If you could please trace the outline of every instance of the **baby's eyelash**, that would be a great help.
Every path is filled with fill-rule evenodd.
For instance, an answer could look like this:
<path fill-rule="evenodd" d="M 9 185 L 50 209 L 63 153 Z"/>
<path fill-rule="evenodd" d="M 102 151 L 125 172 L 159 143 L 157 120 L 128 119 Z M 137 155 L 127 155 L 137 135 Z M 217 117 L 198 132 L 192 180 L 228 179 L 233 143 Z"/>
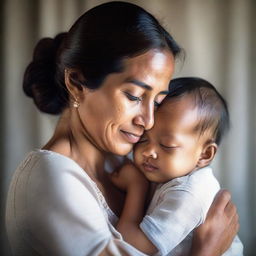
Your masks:
<path fill-rule="evenodd" d="M 168 149 L 174 149 L 178 147 L 176 146 L 168 146 L 161 144 L 159 145 L 162 147 Z"/>
<path fill-rule="evenodd" d="M 136 143 L 142 143 L 147 141 L 147 139 L 145 138 L 141 139 Z"/>

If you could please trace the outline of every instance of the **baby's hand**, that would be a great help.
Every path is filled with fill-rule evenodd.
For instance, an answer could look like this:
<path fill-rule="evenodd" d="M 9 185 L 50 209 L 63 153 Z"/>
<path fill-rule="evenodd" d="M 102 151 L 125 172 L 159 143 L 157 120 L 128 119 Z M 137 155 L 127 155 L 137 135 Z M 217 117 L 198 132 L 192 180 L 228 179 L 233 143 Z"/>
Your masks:
<path fill-rule="evenodd" d="M 128 164 L 123 166 L 120 170 L 110 174 L 110 178 L 113 184 L 123 191 L 127 191 L 134 188 L 140 188 L 144 191 L 148 188 L 149 184 L 148 180 L 145 177 L 133 164 Z"/>

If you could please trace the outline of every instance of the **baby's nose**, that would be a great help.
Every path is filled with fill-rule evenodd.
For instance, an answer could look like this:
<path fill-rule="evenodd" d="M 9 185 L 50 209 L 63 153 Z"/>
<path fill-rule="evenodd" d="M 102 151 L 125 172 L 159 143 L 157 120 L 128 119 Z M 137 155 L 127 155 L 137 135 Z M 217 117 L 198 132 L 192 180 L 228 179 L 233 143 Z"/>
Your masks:
<path fill-rule="evenodd" d="M 150 158 L 157 159 L 157 155 L 156 151 L 152 148 L 150 149 L 148 149 L 143 152 L 143 156 L 147 158 Z"/>

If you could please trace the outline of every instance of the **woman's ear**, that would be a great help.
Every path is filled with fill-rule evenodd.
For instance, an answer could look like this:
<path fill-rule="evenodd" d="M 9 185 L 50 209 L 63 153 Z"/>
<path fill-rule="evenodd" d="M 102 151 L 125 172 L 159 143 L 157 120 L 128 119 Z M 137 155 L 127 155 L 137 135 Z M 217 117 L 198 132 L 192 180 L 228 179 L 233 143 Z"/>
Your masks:
<path fill-rule="evenodd" d="M 83 86 L 85 80 L 83 76 L 80 71 L 73 69 L 65 69 L 65 84 L 69 93 L 73 99 L 75 101 L 79 102 L 83 99 L 84 95 L 84 90 L 87 87 Z"/>
<path fill-rule="evenodd" d="M 197 167 L 202 168 L 210 164 L 210 163 L 213 159 L 217 151 L 218 147 L 216 143 L 212 142 L 210 142 L 205 145 L 202 151 L 199 159 L 197 165 Z"/>

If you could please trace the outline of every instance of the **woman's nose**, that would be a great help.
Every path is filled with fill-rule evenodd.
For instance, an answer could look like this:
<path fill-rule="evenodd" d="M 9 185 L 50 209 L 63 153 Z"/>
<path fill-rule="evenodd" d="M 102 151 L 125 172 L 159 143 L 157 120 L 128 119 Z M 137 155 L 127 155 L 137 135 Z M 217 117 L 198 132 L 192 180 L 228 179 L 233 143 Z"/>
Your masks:
<path fill-rule="evenodd" d="M 143 151 L 142 155 L 146 158 L 150 158 L 157 159 L 157 153 L 154 149 L 153 147 L 148 147 Z"/>
<path fill-rule="evenodd" d="M 135 124 L 139 125 L 144 127 L 145 130 L 148 130 L 152 128 L 154 123 L 154 105 L 150 106 L 148 106 L 144 108 L 138 116 L 136 116 L 135 120 Z"/>

